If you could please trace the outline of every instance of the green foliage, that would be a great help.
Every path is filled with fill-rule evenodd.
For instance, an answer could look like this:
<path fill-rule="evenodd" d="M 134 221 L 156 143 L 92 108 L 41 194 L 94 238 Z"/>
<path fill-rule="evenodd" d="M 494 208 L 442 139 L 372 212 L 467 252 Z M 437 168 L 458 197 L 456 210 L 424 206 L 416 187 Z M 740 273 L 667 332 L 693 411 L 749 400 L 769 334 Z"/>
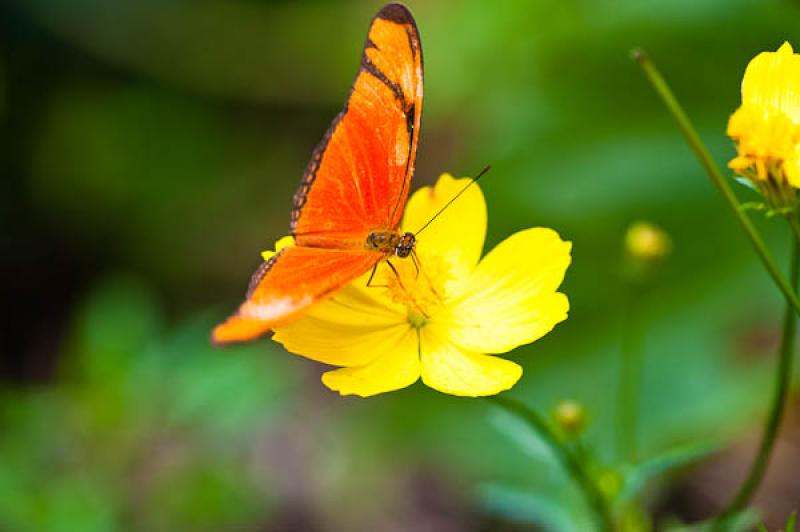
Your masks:
<path fill-rule="evenodd" d="M 782 527 L 781 532 L 797 532 L 797 511 L 793 511 L 787 519 L 787 520 L 784 526 Z M 759 523 L 758 528 L 759 532 L 769 532 L 769 531 L 764 523 Z"/>
<path fill-rule="evenodd" d="M 52 310 L 41 340 L 8 358 L 35 362 L 39 348 L 58 360 L 58 371 L 44 384 L 10 383 L 0 391 L 0 529 L 82 530 L 264 527 L 293 496 L 333 529 L 386 528 L 386 516 L 414 514 L 404 505 L 416 492 L 402 483 L 408 470 L 424 469 L 459 486 L 480 485 L 473 501 L 489 514 L 559 530 L 584 530 L 590 521 L 584 503 L 535 434 L 494 411 L 486 424 L 478 404 L 413 388 L 368 401 L 338 398 L 323 389 L 315 376 L 303 387 L 297 371 L 317 371 L 267 342 L 220 352 L 208 347 L 209 328 L 237 303 L 259 254 L 286 232 L 291 196 L 315 145 L 342 103 L 356 69 L 367 23 L 377 4 L 358 2 L 195 2 L 68 0 L 13 0 L 0 5 L 1 219 L 10 221 L 8 262 L 23 256 L 32 281 L 8 300 L 30 315 Z M 545 338 L 510 355 L 526 372 L 512 395 L 544 412 L 570 397 L 586 405 L 588 424 L 579 437 L 590 471 L 612 498 L 627 529 L 647 530 L 641 509 L 650 493 L 666 488 L 721 443 L 734 440 L 766 406 L 772 346 L 782 302 L 626 52 L 645 45 L 670 80 L 721 165 L 734 154 L 724 127 L 739 98 L 741 74 L 752 55 L 788 39 L 798 45 L 797 6 L 788 1 L 710 0 L 590 2 L 530 0 L 409 2 L 421 28 L 426 64 L 425 115 L 415 186 L 431 182 L 443 170 L 463 176 L 491 162 L 494 172 L 482 182 L 490 210 L 487 249 L 514 230 L 549 225 L 574 244 L 574 259 L 563 288 L 571 300 L 570 319 Z M 624 330 L 620 250 L 624 227 L 642 217 L 668 230 L 675 247 L 642 311 L 647 323 L 644 352 L 639 464 L 622 464 L 613 452 L 619 342 Z M 774 245 L 786 240 L 778 221 L 757 220 Z M 261 468 L 254 455 L 290 470 L 289 481 Z M 99 281 L 101 272 L 136 271 L 136 277 Z M 66 341 L 58 340 L 61 323 L 71 323 Z M 285 431 L 292 444 L 280 447 L 274 440 Z M 5 284 L 18 283 L 13 269 Z"/>
<path fill-rule="evenodd" d="M 275 420 L 284 405 L 285 390 L 292 376 L 280 362 L 269 364 L 261 346 L 221 353 L 208 346 L 207 335 L 211 322 L 205 316 L 181 325 L 175 333 L 164 334 L 161 313 L 151 294 L 141 282 L 120 278 L 106 282 L 93 293 L 78 312 L 68 357 L 64 359 L 63 380 L 55 387 L 8 390 L 3 395 L 0 423 L 4 430 L 0 440 L 0 523 L 3 528 L 52 530 L 173 529 L 184 527 L 220 527 L 247 524 L 267 512 L 271 493 L 247 466 L 254 436 Z"/>
<path fill-rule="evenodd" d="M 486 511 L 492 514 L 501 516 L 514 522 L 533 524 L 552 531 L 567 531 L 592 525 L 589 516 L 574 506 L 567 506 L 561 498 L 549 496 L 545 493 L 539 494 L 533 494 L 526 490 L 491 484 L 487 484 L 480 487 L 478 494 Z"/>
<path fill-rule="evenodd" d="M 578 442 L 565 438 L 561 443 L 578 458 L 584 469 L 592 476 L 591 480 L 605 495 L 620 530 L 634 532 L 645 532 L 653 529 L 653 524 L 640 503 L 646 494 L 645 490 L 652 489 L 657 481 L 664 482 L 666 475 L 673 475 L 721 448 L 720 442 L 694 443 L 667 450 L 635 465 L 621 464 L 603 465 Z M 494 484 L 484 485 L 479 493 L 487 510 L 514 521 L 535 523 L 549 530 L 570 530 L 583 529 L 592 523 L 586 504 L 575 500 L 575 492 L 536 487 L 516 487 Z M 556 461 L 552 452 L 539 433 L 521 419 L 500 411 L 493 418 L 499 431 L 527 455 L 526 459 L 532 459 L 539 464 L 537 468 L 543 477 L 554 476 L 564 483 L 572 481 Z"/>
<path fill-rule="evenodd" d="M 648 485 L 668 474 L 678 472 L 683 469 L 702 460 L 722 448 L 722 443 L 716 442 L 694 443 L 667 450 L 632 466 L 626 467 L 624 473 L 624 484 L 619 495 L 620 500 L 625 501 L 633 499 L 641 495 Z"/>
<path fill-rule="evenodd" d="M 793 511 L 790 515 L 784 527 L 784 532 L 796 532 L 797 526 L 797 511 Z"/>

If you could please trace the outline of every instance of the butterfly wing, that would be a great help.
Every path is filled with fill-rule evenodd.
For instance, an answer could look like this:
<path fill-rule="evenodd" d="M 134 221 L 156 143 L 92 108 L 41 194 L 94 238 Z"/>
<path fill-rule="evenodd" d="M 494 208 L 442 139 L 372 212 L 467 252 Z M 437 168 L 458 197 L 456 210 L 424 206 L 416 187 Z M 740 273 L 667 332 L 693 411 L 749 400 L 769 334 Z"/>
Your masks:
<path fill-rule="evenodd" d="M 262 265 L 253 277 L 246 299 L 237 312 L 213 331 L 212 339 L 217 344 L 250 340 L 299 317 L 309 306 L 349 283 L 370 269 L 384 255 L 364 249 L 368 233 L 375 230 L 395 229 L 399 226 L 413 173 L 422 107 L 422 52 L 416 24 L 408 10 L 399 4 L 388 4 L 379 11 L 370 26 L 359 70 L 344 109 L 334 120 L 320 144 L 316 147 L 295 198 L 290 225 L 297 246 L 286 249 Z"/>
<path fill-rule="evenodd" d="M 363 240 L 368 232 L 378 229 L 394 229 L 399 226 L 413 173 L 422 110 L 423 66 L 420 40 L 414 19 L 406 8 L 398 4 L 389 4 L 381 9 L 372 22 L 365 44 L 360 68 L 344 109 L 334 120 L 320 145 L 316 148 L 294 200 L 291 228 L 298 244 L 335 246 L 336 238 Z"/>
<path fill-rule="evenodd" d="M 340 250 L 320 248 L 290 247 L 282 250 L 261 265 L 253 276 L 245 301 L 229 319 L 215 328 L 211 337 L 214 343 L 221 344 L 251 340 L 277 327 L 287 324 L 302 314 L 309 306 L 342 287 L 368 270 L 383 256 L 379 253 L 365 250 Z"/>

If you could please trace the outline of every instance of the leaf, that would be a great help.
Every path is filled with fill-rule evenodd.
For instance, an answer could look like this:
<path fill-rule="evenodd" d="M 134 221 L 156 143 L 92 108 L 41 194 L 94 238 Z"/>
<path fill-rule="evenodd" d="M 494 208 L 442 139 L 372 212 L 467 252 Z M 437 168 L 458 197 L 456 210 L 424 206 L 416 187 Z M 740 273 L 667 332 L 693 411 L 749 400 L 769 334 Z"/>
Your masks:
<path fill-rule="evenodd" d="M 739 209 L 744 212 L 751 211 L 763 211 L 768 210 L 766 204 L 762 202 L 757 202 L 747 202 L 740 204 Z"/>
<path fill-rule="evenodd" d="M 478 487 L 478 496 L 485 509 L 490 513 L 512 521 L 535 524 L 549 531 L 566 531 L 582 529 L 587 526 L 591 526 L 587 515 L 578 508 L 574 508 L 565 504 L 563 498 L 538 493 L 534 494 L 521 489 L 497 484 L 484 484 Z"/>
<path fill-rule="evenodd" d="M 749 189 L 753 190 L 758 191 L 758 189 L 753 183 L 751 180 L 744 177 L 739 176 L 735 176 L 735 181 Z M 741 206 L 744 207 L 744 205 Z"/>
<path fill-rule="evenodd" d="M 784 532 L 797 532 L 796 528 L 797 522 L 797 511 L 793 511 L 790 515 L 784 527 Z"/>
<path fill-rule="evenodd" d="M 497 409 L 493 409 L 489 415 L 490 422 L 496 427 L 498 431 L 506 437 L 519 448 L 522 452 L 531 457 L 553 465 L 557 465 L 556 459 L 548 445 L 541 438 L 538 433 L 533 430 L 523 421 L 509 413 L 503 410 Z"/>
<path fill-rule="evenodd" d="M 722 448 L 721 442 L 716 441 L 696 443 L 674 448 L 652 458 L 633 466 L 626 475 L 620 495 L 620 500 L 628 500 L 634 497 L 644 489 L 649 482 L 662 475 L 673 470 L 681 468 L 698 461 Z"/>
<path fill-rule="evenodd" d="M 697 522 L 688 524 L 677 521 L 668 522 L 667 525 L 658 529 L 664 532 L 715 532 L 721 529 L 727 532 L 750 532 L 754 530 L 761 530 L 757 524 L 759 517 L 755 511 L 751 510 L 745 510 L 731 516 L 724 522 L 724 526 L 720 527 L 721 523 L 717 523 L 713 518 L 707 521 Z"/>

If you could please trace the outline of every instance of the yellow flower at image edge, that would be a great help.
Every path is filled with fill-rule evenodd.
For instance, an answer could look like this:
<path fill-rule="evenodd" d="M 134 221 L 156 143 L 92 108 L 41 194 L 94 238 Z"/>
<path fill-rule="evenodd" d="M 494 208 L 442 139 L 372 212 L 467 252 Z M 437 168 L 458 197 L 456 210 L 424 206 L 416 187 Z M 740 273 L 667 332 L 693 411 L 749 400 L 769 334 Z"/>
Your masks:
<path fill-rule="evenodd" d="M 727 130 L 728 135 L 737 142 L 737 155 L 729 164 L 730 168 L 752 180 L 756 186 L 762 186 L 764 181 L 770 180 L 779 186 L 787 183 L 796 188 L 800 186 L 800 55 L 794 53 L 791 46 L 787 41 L 775 52 L 762 52 L 749 62 L 742 83 L 742 105 L 730 118 Z"/>
<path fill-rule="evenodd" d="M 277 329 L 273 338 L 291 352 L 338 368 L 322 375 L 323 384 L 345 395 L 369 396 L 406 387 L 421 379 L 425 384 L 441 392 L 463 396 L 487 396 L 509 389 L 521 378 L 522 368 L 516 363 L 494 356 L 541 338 L 567 317 L 569 299 L 557 290 L 570 263 L 571 243 L 562 241 L 556 232 L 543 228 L 526 229 L 507 238 L 481 260 L 487 221 L 486 206 L 480 187 L 473 185 L 419 236 L 416 249 L 420 267 L 418 272 L 411 258 L 389 258 L 400 276 L 396 275 L 382 261 L 369 288 L 368 273 L 328 299 L 312 307 L 309 313 L 288 326 Z M 434 188 L 425 187 L 413 194 L 406 208 L 401 231 L 417 231 L 469 181 L 442 175 Z"/>

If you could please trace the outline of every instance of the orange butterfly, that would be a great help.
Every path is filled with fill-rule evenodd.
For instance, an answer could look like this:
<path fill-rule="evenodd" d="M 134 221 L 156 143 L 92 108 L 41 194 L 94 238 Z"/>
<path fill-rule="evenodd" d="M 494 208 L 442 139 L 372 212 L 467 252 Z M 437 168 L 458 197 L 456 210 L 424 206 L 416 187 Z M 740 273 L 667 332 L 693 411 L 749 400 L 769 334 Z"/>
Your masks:
<path fill-rule="evenodd" d="M 314 151 L 294 200 L 290 223 L 295 246 L 285 248 L 261 265 L 252 277 L 245 301 L 229 319 L 214 329 L 211 340 L 219 344 L 250 340 L 297 319 L 312 305 L 338 290 L 392 256 L 406 258 L 414 252 L 415 238 L 412 233 L 400 234 L 398 230 L 409 191 L 417 149 L 423 98 L 423 60 L 419 34 L 414 19 L 406 7 L 389 3 L 381 9 L 372 21 L 364 47 L 360 68 L 343 110 L 334 120 L 320 143 Z"/>

